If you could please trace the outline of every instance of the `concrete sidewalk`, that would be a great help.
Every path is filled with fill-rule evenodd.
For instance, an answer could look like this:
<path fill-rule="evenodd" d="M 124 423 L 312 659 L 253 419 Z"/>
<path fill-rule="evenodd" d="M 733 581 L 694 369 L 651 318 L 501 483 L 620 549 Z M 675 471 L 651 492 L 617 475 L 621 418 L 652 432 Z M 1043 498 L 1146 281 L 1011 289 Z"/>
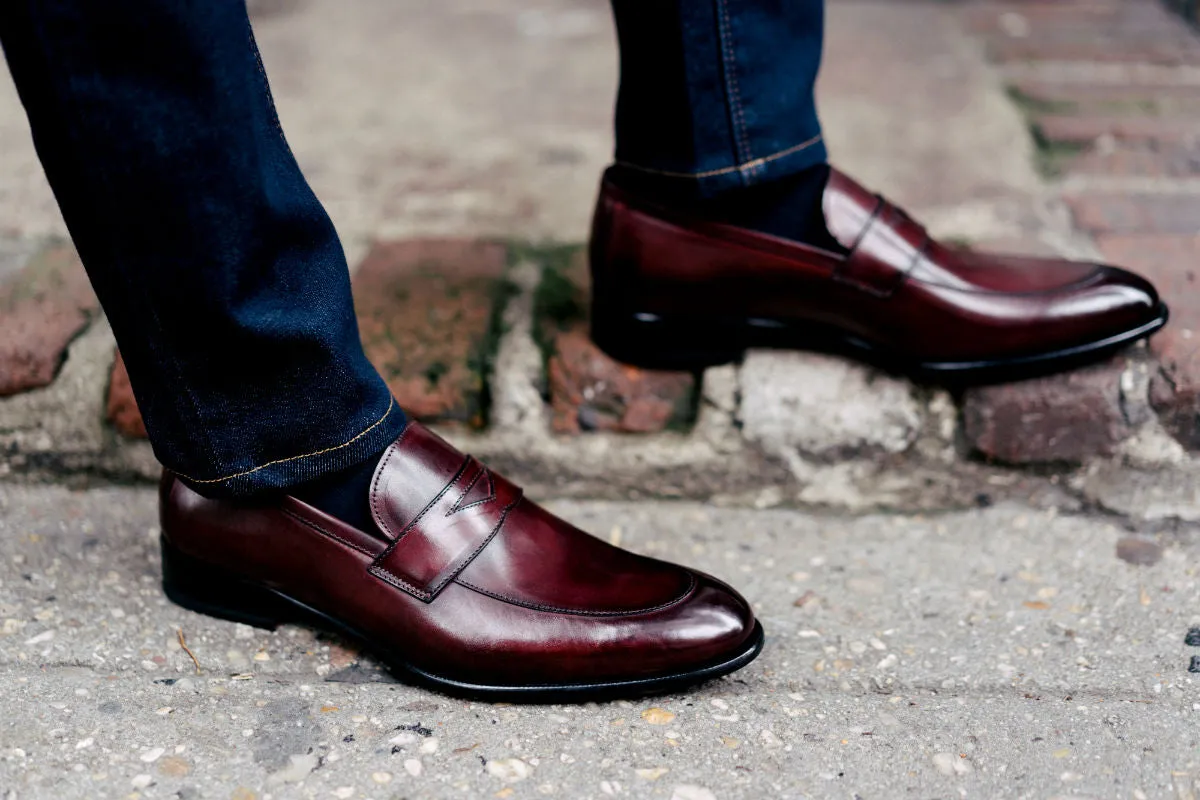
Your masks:
<path fill-rule="evenodd" d="M 289 626 L 271 634 L 174 608 L 160 593 L 153 492 L 114 488 L 75 494 L 55 487 L 0 487 L 0 625 L 0 798 L 279 798 L 624 797 L 687 800 L 826 797 L 1191 798 L 1200 788 L 1195 731 L 1200 687 L 1187 667 L 1200 648 L 1184 645 L 1190 627 L 1200 622 L 1199 548 L 1193 532 L 1134 537 L 1109 518 L 1007 506 L 946 515 L 849 517 L 727 509 L 688 503 L 557 502 L 552 508 L 582 526 L 644 553 L 694 564 L 738 585 L 753 602 L 770 640 L 754 665 L 697 691 L 634 702 L 538 707 L 467 703 L 396 684 L 347 644 Z"/>

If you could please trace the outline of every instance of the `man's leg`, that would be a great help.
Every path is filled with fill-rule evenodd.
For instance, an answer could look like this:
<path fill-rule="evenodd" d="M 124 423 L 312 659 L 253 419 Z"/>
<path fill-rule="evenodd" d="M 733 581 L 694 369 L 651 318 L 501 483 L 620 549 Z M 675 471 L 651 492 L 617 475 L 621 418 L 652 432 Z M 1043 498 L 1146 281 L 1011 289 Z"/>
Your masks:
<path fill-rule="evenodd" d="M 631 0 L 612 0 L 621 47 L 621 80 L 616 109 L 616 167 L 612 174 L 618 182 L 676 205 L 684 204 L 706 215 L 766 232 L 838 247 L 824 230 L 819 202 L 828 174 L 825 148 L 813 96 L 823 45 L 824 0 L 777 0 L 767 3 L 744 0 L 638 3 Z"/>
<path fill-rule="evenodd" d="M 0 4 L 0 40 L 28 114 L 38 152 L 77 248 L 116 335 L 156 456 L 205 495 L 242 495 L 288 487 L 367 462 L 395 439 L 406 420 L 360 346 L 344 255 L 331 222 L 302 176 L 279 125 L 242 0 L 62 2 L 13 0 Z"/>
<path fill-rule="evenodd" d="M 50 181 L 120 343 L 158 455 L 174 471 L 160 483 L 164 589 L 175 602 L 201 612 L 266 627 L 313 618 L 363 640 L 400 672 L 424 684 L 475 696 L 556 700 L 662 691 L 734 671 L 758 656 L 764 636 L 747 601 L 711 577 L 619 550 L 554 517 L 522 496 L 520 489 L 401 414 L 361 351 L 342 253 L 329 221 L 301 177 L 277 123 L 241 0 L 66 2 L 14 1 L 0 5 L 0 30 Z"/>
<path fill-rule="evenodd" d="M 621 86 L 618 99 L 616 164 L 606 171 L 594 220 L 591 248 L 594 341 L 610 355 L 638 366 L 694 369 L 736 360 L 752 347 L 830 348 L 922 377 L 993 380 L 1061 369 L 1107 353 L 1159 330 L 1168 316 L 1152 285 L 1126 270 L 1100 265 L 976 253 L 941 245 L 903 211 L 825 163 L 826 154 L 815 109 L 814 88 L 822 46 L 824 0 L 665 0 L 653 3 L 612 0 L 621 44 Z"/>

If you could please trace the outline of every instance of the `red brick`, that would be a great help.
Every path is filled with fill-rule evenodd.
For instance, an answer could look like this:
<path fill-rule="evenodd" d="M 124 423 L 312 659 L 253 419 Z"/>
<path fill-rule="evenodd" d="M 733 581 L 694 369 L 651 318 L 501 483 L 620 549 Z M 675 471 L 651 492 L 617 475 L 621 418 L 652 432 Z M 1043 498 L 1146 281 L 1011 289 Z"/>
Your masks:
<path fill-rule="evenodd" d="M 1106 258 L 1135 269 L 1153 281 L 1171 309 L 1172 319 L 1166 328 L 1150 340 L 1151 350 L 1159 359 L 1161 370 L 1151 383 L 1151 401 L 1165 427 L 1189 449 L 1200 450 L 1200 236 L 1111 235 L 1099 237 L 1098 244 Z"/>
<path fill-rule="evenodd" d="M 1200 195 L 1157 194 L 1096 195 L 1088 194 L 1065 197 L 1079 227 L 1091 233 L 1162 233 L 1185 234 L 1200 230 Z"/>
<path fill-rule="evenodd" d="M 1120 142 L 1177 146 L 1190 144 L 1196 140 L 1198 129 L 1196 120 L 1142 116 L 1107 116 L 1038 114 L 1035 118 L 1035 122 L 1045 139 L 1054 142 L 1089 144 L 1103 137 L 1110 137 Z"/>
<path fill-rule="evenodd" d="M 973 33 L 990 34 L 996 33 L 1007 34 L 1010 30 L 1003 22 L 1004 15 L 1019 15 L 1029 31 L 1060 27 L 1066 25 L 1093 27 L 1112 17 L 1113 13 L 1119 10 L 1125 0 L 1078 0 L 1074 2 L 1045 3 L 1040 0 L 1025 0 L 1021 2 L 981 2 L 965 10 L 964 22 L 967 29 Z"/>
<path fill-rule="evenodd" d="M 685 424 L 692 417 L 696 378 L 690 373 L 643 370 L 614 361 L 591 342 L 583 324 L 556 336 L 548 370 L 553 418 L 552 427 L 556 432 L 574 434 L 586 430 L 646 433 L 661 431 L 675 424 Z"/>
<path fill-rule="evenodd" d="M 31 258 L 27 264 L 0 285 L 0 397 L 47 385 L 53 380 L 65 358 L 68 345 L 98 313 L 99 306 L 76 254 L 68 244 L 48 246 Z"/>
<path fill-rule="evenodd" d="M 122 434 L 131 438 L 147 438 L 147 431 L 132 391 L 127 370 L 120 352 L 117 351 L 111 372 L 106 407 L 107 420 Z"/>
<path fill-rule="evenodd" d="M 536 329 L 548 353 L 547 368 L 553 431 L 574 435 L 586 431 L 609 431 L 629 433 L 648 433 L 687 425 L 694 414 L 696 378 L 692 373 L 643 370 L 614 361 L 591 342 L 587 332 L 588 278 L 585 254 L 581 250 L 567 261 L 548 268 L 538 293 Z"/>
<path fill-rule="evenodd" d="M 1013 87 L 1022 97 L 1045 103 L 1069 104 L 1082 111 L 1094 113 L 1106 112 L 1111 115 L 1200 116 L 1200 86 L 1171 86 L 1056 83 L 1045 80 L 1024 79 L 1015 81 Z"/>
<path fill-rule="evenodd" d="M 366 353 L 387 382 L 400 405 L 416 418 L 431 422 L 456 422 L 478 427 L 485 425 L 487 372 L 497 333 L 498 306 L 507 290 L 503 278 L 507 249 L 498 243 L 463 240 L 410 240 L 375 243 L 354 276 L 353 285 L 360 330 Z"/>
<path fill-rule="evenodd" d="M 1062 45 L 1076 45 L 1080 47 L 1073 55 L 1090 60 L 1111 60 L 1116 57 L 1153 59 L 1169 45 L 1185 53 L 1195 45 L 1186 26 L 1152 0 L 1085 0 L 1046 2 L 1035 0 L 1033 2 L 981 3 L 967 15 L 967 27 L 974 32 L 999 35 L 1017 45 L 1024 44 L 1030 56 L 1046 58 L 1073 51 L 1061 49 Z M 1049 48 L 1054 44 L 1061 45 L 1058 51 Z M 1081 49 L 1090 46 L 1092 51 Z"/>
<path fill-rule="evenodd" d="M 1002 385 L 973 388 L 966 392 L 963 405 L 964 432 L 971 446 L 989 459 L 1016 464 L 1067 462 L 1077 463 L 1092 457 L 1111 455 L 1117 445 L 1133 433 L 1121 409 L 1120 379 L 1125 360 L 1119 359 L 1071 372 Z"/>
<path fill-rule="evenodd" d="M 1069 173 L 1116 177 L 1163 177 L 1182 178 L 1200 176 L 1200 147 L 1163 147 L 1151 146 L 1124 146 L 1110 152 L 1092 151 L 1068 160 L 1065 166 Z"/>
<path fill-rule="evenodd" d="M 1164 427 L 1186 448 L 1194 452 L 1200 452 L 1200 349 L 1194 346 L 1186 349 L 1180 348 L 1179 357 L 1164 358 L 1159 372 L 1152 377 L 1150 388 L 1150 400 Z"/>
<path fill-rule="evenodd" d="M 987 50 L 990 59 L 1004 63 L 1023 61 L 1075 61 L 1095 63 L 1128 63 L 1173 66 L 1192 64 L 1200 60 L 1200 48 L 1188 42 L 1156 40 L 1150 37 L 1132 41 L 1131 37 L 1118 35 L 1106 40 L 1104 36 L 1096 35 L 1091 39 L 1082 41 L 1062 37 L 996 38 L 989 43 Z"/>

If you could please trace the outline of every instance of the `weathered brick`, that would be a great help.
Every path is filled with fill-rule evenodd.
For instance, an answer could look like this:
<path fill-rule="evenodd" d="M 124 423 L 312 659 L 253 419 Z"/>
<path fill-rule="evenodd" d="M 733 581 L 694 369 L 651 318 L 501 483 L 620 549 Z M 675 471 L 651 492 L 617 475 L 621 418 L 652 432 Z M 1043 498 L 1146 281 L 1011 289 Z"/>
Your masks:
<path fill-rule="evenodd" d="M 98 313 L 99 306 L 76 254 L 68 244 L 47 246 L 34 255 L 23 268 L 9 275 L 0 286 L 0 396 L 13 394 L 49 384 L 54 378 L 65 357 L 68 345 Z"/>
<path fill-rule="evenodd" d="M 1200 195 L 1156 194 L 1095 195 L 1090 193 L 1065 197 L 1078 227 L 1095 234 L 1112 233 L 1154 233 L 1185 234 L 1200 231 Z"/>
<path fill-rule="evenodd" d="M 1092 457 L 1111 455 L 1118 444 L 1132 434 L 1133 430 L 1123 414 L 1120 389 L 1124 359 L 1118 359 L 1071 372 L 1000 385 L 972 388 L 965 393 L 963 408 L 964 432 L 971 447 L 989 459 L 1016 464 L 1063 462 L 1079 462 Z"/>
<path fill-rule="evenodd" d="M 478 427 L 486 424 L 487 374 L 498 331 L 498 309 L 509 289 L 503 279 L 507 250 L 499 243 L 464 240 L 410 240 L 375 243 L 354 275 L 353 285 L 360 330 L 366 353 L 387 382 L 399 404 L 415 418 L 432 422 L 456 422 Z"/>
<path fill-rule="evenodd" d="M 973 33 L 1018 36 L 1036 30 L 1050 29 L 1067 25 L 1092 27 L 1111 17 L 1113 13 L 1120 10 L 1124 0 L 1079 0 L 1048 3 L 1043 0 L 1011 0 L 1007 2 L 978 2 L 964 10 L 965 27 Z"/>
<path fill-rule="evenodd" d="M 1171 309 L 1172 319 L 1166 328 L 1151 339 L 1150 349 L 1159 359 L 1161 370 L 1151 382 L 1151 401 L 1165 427 L 1189 449 L 1200 450 L 1200 236 L 1143 235 L 1103 235 L 1097 240 L 1101 251 L 1109 260 L 1135 269 L 1153 281 Z"/>
<path fill-rule="evenodd" d="M 1200 48 L 1184 41 L 1165 41 L 1150 37 L 1133 38 L 1117 34 L 1110 37 L 1095 35 L 1089 40 L 1073 40 L 1064 36 L 1038 36 L 1026 38 L 997 38 L 988 43 L 987 51 L 990 58 L 1003 63 L 1018 61 L 1077 61 L 1093 63 L 1109 63 L 1113 62 L 1172 66 L 1195 63 L 1200 57 Z"/>
<path fill-rule="evenodd" d="M 587 332 L 588 276 L 585 254 L 582 250 L 559 251 L 542 255 L 546 266 L 535 304 L 536 332 L 547 355 L 548 391 L 552 414 L 552 428 L 557 433 L 576 434 L 585 431 L 609 431 L 631 433 L 649 433 L 690 424 L 695 411 L 696 379 L 692 373 L 644 370 L 615 361 L 593 344 Z"/>
<path fill-rule="evenodd" d="M 1116 141 L 1163 146 L 1185 146 L 1196 141 L 1198 129 L 1196 119 L 1163 118 L 1144 116 L 1102 116 L 1061 114 L 1057 115 L 1042 114 L 1036 116 L 1035 122 L 1042 136 L 1048 141 L 1078 144 L 1089 144 L 1103 137 L 1110 137 Z"/>
<path fill-rule="evenodd" d="M 1074 82 L 1058 83 L 1045 80 L 1019 79 L 1011 87 L 1016 96 L 1034 112 L 1069 111 L 1095 114 L 1173 117 L 1200 117 L 1200 86 L 1185 86 L 1082 84 Z"/>
<path fill-rule="evenodd" d="M 1164 427 L 1186 448 L 1194 452 L 1200 452 L 1200 348 L 1180 348 L 1179 356 L 1163 359 L 1161 370 L 1152 377 L 1150 385 L 1150 400 Z"/>
<path fill-rule="evenodd" d="M 1087 175 L 1117 177 L 1161 177 L 1180 178 L 1200 176 L 1200 146 L 1160 146 L 1152 145 L 1121 146 L 1111 151 L 1091 151 L 1067 160 L 1065 167 L 1067 172 Z"/>
<path fill-rule="evenodd" d="M 583 324 L 556 335 L 548 366 L 553 428 L 556 432 L 573 434 L 583 431 L 612 431 L 630 433 L 647 433 L 661 431 L 675 424 L 686 424 L 693 415 L 695 379 L 691 373 L 645 370 L 614 361 L 592 343 Z"/>
<path fill-rule="evenodd" d="M 147 431 L 132 391 L 127 370 L 121 354 L 117 350 L 111 372 L 106 407 L 106 417 L 116 430 L 129 438 L 147 438 Z"/>
<path fill-rule="evenodd" d="M 1197 47 L 1184 26 L 1157 3 L 1147 0 L 1132 2 L 1126 0 L 1028 0 L 1024 2 L 978 2 L 967 12 L 966 21 L 969 30 L 991 36 L 999 55 L 1014 59 L 1074 59 L 1093 62 L 1186 63 Z"/>

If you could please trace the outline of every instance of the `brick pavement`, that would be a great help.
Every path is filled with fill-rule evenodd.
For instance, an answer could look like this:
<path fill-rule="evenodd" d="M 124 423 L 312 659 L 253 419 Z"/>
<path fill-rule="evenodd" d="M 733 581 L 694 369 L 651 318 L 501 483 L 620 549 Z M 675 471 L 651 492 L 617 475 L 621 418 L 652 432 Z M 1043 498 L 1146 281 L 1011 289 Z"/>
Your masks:
<path fill-rule="evenodd" d="M 966 12 L 968 28 L 979 35 L 1037 136 L 1041 157 L 1079 232 L 1091 239 L 1100 257 L 1142 272 L 1154 281 L 1173 310 L 1171 325 L 1151 340 L 1150 351 L 1156 362 L 1151 384 L 1152 402 L 1167 429 L 1190 450 L 1200 445 L 1200 214 L 1200 35 L 1155 0 L 1024 0 L 1020 2 L 984 2 L 973 3 Z M 1021 443 L 1019 460 L 1035 460 L 1058 452 L 1103 453 L 1123 435 L 1119 425 L 1107 425 L 1107 416 L 1081 401 L 1053 423 L 1078 432 L 1061 434 L 1076 441 L 1064 445 L 1060 437 L 1042 437 L 1046 444 Z M 974 404 L 978 419 L 988 416 L 978 405 L 1019 407 L 1029 400 L 1030 386 L 996 389 Z M 1071 377 L 1044 382 L 1035 405 L 1073 387 Z M 980 440 L 980 450 L 999 457 L 1016 453 Z M 1119 396 L 1119 386 L 1104 387 L 1110 397 Z M 1109 380 L 1119 383 L 1119 368 Z"/>

